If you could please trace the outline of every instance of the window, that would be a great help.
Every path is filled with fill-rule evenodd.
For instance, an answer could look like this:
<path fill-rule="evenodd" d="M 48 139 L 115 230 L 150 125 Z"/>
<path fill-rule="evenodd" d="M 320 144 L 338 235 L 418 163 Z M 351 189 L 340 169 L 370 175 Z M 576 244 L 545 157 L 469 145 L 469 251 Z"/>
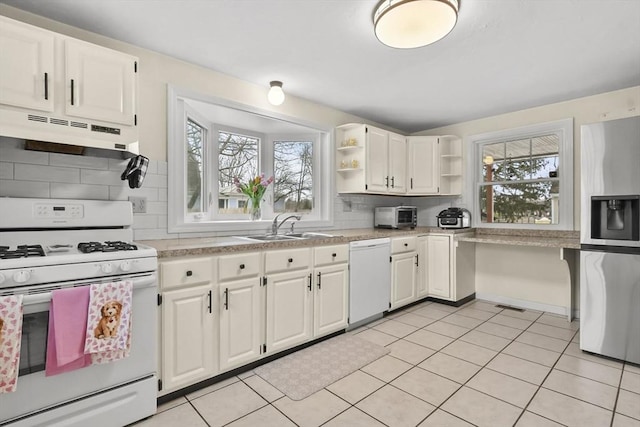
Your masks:
<path fill-rule="evenodd" d="M 324 129 L 281 117 L 274 118 L 254 109 L 218 100 L 213 101 L 169 87 L 169 139 L 168 143 L 169 177 L 169 209 L 168 226 L 169 232 L 266 230 L 264 221 L 271 221 L 277 215 L 284 212 L 297 212 L 303 214 L 301 227 L 318 227 L 331 225 L 331 196 L 332 176 L 330 172 L 331 158 L 331 129 Z M 247 196 L 237 190 L 235 179 L 246 182 L 261 174 L 275 179 L 264 194 L 261 205 L 262 221 L 251 221 Z"/>
<path fill-rule="evenodd" d="M 489 227 L 547 228 L 572 229 L 573 219 L 573 149 L 573 120 L 569 119 L 560 121 L 470 137 L 473 143 L 475 164 L 475 225 Z"/>

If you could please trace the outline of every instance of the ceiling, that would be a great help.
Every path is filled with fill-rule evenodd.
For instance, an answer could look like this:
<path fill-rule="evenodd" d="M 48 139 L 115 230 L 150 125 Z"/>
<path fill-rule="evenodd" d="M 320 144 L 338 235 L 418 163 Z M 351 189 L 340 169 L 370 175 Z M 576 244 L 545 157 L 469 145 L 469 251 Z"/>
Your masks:
<path fill-rule="evenodd" d="M 379 0 L 4 0 L 0 2 L 103 35 L 159 52 L 264 86 L 271 80 L 283 80 L 286 93 L 332 107 L 409 133 L 599 93 L 640 85 L 640 0 L 461 0 L 458 24 L 446 38 L 430 46 L 407 50 L 393 49 L 379 43 L 373 32 L 372 15 Z"/>

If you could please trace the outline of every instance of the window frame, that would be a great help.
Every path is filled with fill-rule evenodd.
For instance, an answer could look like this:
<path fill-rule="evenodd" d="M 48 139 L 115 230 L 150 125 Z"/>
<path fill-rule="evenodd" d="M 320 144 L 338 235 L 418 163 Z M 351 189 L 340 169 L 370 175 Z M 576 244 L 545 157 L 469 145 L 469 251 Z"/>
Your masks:
<path fill-rule="evenodd" d="M 471 152 L 469 158 L 473 160 L 473 173 L 469 188 L 473 209 L 472 216 L 473 228 L 511 228 L 537 230 L 573 230 L 574 220 L 574 179 L 573 166 L 574 158 L 573 154 L 574 134 L 573 118 L 565 119 L 492 132 L 483 133 L 470 136 L 468 146 Z M 483 181 L 482 170 L 482 147 L 487 144 L 507 142 L 522 139 L 532 138 L 553 134 L 558 137 L 559 148 L 558 153 L 559 158 L 558 162 L 560 190 L 559 195 L 559 220 L 557 224 L 529 224 L 507 223 L 485 223 L 481 221 L 480 209 L 481 203 L 480 198 L 481 190 L 487 183 Z"/>
<path fill-rule="evenodd" d="M 314 145 L 313 197 L 314 215 L 305 214 L 296 226 L 300 229 L 316 230 L 333 226 L 333 207 L 334 201 L 332 197 L 335 179 L 331 170 L 333 156 L 334 136 L 333 126 L 319 124 L 227 100 L 198 93 L 188 89 L 167 85 L 167 149 L 169 174 L 168 179 L 168 208 L 167 227 L 168 233 L 214 232 L 218 235 L 245 234 L 258 231 L 263 232 L 268 229 L 272 221 L 273 185 L 269 186 L 266 195 L 267 200 L 263 205 L 263 219 L 259 221 L 250 221 L 248 212 L 245 218 L 215 218 L 211 211 L 218 206 L 218 185 L 217 178 L 218 166 L 217 149 L 212 149 L 214 143 L 217 147 L 219 126 L 208 122 L 207 141 L 209 148 L 206 155 L 207 163 L 203 166 L 210 169 L 203 174 L 212 178 L 206 180 L 209 187 L 206 204 L 208 208 L 206 215 L 186 215 L 186 206 L 184 202 L 186 188 L 185 123 L 189 108 L 187 100 L 204 102 L 236 110 L 240 112 L 280 121 L 308 128 L 308 132 L 300 132 L 301 137 L 311 133 L 317 136 Z M 271 134 L 265 133 L 258 155 L 263 159 L 259 164 L 266 176 L 273 175 L 273 158 L 272 135 L 283 136 L 277 133 Z M 222 125 L 223 130 L 245 130 Z"/>

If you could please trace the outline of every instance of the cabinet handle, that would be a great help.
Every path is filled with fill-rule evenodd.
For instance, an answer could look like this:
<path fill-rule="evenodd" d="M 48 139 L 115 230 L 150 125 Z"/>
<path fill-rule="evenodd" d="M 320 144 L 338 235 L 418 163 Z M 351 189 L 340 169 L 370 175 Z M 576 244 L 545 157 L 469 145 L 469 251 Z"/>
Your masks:
<path fill-rule="evenodd" d="M 308 290 L 311 291 L 312 289 L 312 274 L 310 273 L 308 277 Z"/>
<path fill-rule="evenodd" d="M 317 282 L 318 289 L 321 289 L 321 272 L 318 272 L 317 274 L 318 280 L 318 284 Z"/>
<path fill-rule="evenodd" d="M 293 258 L 289 258 L 288 261 L 288 263 L 292 263 L 293 262 Z"/>
<path fill-rule="evenodd" d="M 394 185 L 395 178 L 396 177 L 392 176 L 391 181 L 391 186 L 392 188 L 396 187 Z"/>
<path fill-rule="evenodd" d="M 245 264 L 240 264 L 239 267 L 241 270 L 244 269 L 245 269 Z"/>
<path fill-rule="evenodd" d="M 190 277 L 194 274 L 193 273 L 191 270 L 187 270 L 186 272 L 186 276 L 189 277 Z"/>
<path fill-rule="evenodd" d="M 413 189 L 413 178 L 410 178 L 410 188 Z"/>
<path fill-rule="evenodd" d="M 385 186 L 388 187 L 389 187 L 389 178 L 387 175 L 385 178 Z"/>
<path fill-rule="evenodd" d="M 208 312 L 211 313 L 212 313 L 212 293 L 211 289 L 208 293 Z"/>
<path fill-rule="evenodd" d="M 70 90 L 71 94 L 71 105 L 74 105 L 74 79 L 71 79 L 71 86 Z"/>
<path fill-rule="evenodd" d="M 419 266 L 419 256 L 420 255 L 416 254 L 416 266 Z"/>
<path fill-rule="evenodd" d="M 228 292 L 228 288 L 225 288 L 224 295 L 225 299 L 224 300 L 224 304 L 225 310 L 228 310 L 229 308 Z"/>
<path fill-rule="evenodd" d="M 48 100 L 48 73 L 45 72 L 44 75 L 44 99 L 47 100 Z"/>

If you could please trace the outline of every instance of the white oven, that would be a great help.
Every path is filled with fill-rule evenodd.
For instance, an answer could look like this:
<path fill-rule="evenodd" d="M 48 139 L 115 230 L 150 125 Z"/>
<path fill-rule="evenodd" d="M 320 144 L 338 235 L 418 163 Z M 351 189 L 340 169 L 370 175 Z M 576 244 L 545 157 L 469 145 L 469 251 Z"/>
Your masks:
<path fill-rule="evenodd" d="M 22 427 L 47 426 L 61 426 L 121 427 L 156 413 L 157 382 L 156 376 L 157 330 L 157 257 L 152 248 L 127 243 L 127 250 L 118 249 L 123 242 L 113 245 L 112 239 L 125 239 L 131 234 L 129 229 L 70 227 L 65 230 L 42 230 L 38 233 L 0 229 L 0 295 L 23 295 L 23 319 L 19 371 L 16 392 L 0 394 L 0 426 Z M 109 363 L 93 365 L 73 371 L 45 377 L 45 369 L 50 302 L 53 291 L 57 289 L 120 281 L 124 280 L 133 282 L 131 347 L 129 357 Z M 44 255 L 14 257 L 22 240 L 30 246 L 42 246 Z M 85 240 L 96 244 L 90 253 L 81 253 L 77 248 Z M 88 206 L 100 202 L 84 201 L 83 216 L 93 210 Z M 57 207 L 64 206 L 64 201 L 34 201 L 35 205 L 55 202 Z M 114 202 L 118 209 L 130 209 L 129 202 Z M 35 236 L 42 240 L 42 245 L 33 245 Z M 104 240 L 106 244 L 99 244 L 94 240 Z"/>

